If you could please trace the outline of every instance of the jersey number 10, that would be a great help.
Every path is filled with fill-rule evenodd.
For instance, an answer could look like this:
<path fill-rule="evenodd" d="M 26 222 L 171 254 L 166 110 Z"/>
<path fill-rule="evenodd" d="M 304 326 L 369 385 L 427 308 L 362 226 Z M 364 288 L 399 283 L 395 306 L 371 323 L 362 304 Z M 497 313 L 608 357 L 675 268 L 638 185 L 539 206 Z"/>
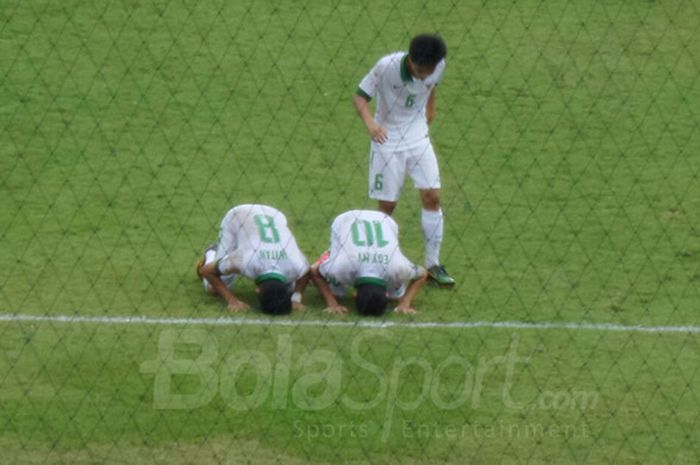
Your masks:
<path fill-rule="evenodd" d="M 359 247 L 364 247 L 362 246 L 370 247 L 374 245 L 376 239 L 377 246 L 381 248 L 389 244 L 390 243 L 383 238 L 382 224 L 377 221 L 370 222 L 365 220 L 361 220 L 352 224 L 351 230 L 353 243 Z"/>

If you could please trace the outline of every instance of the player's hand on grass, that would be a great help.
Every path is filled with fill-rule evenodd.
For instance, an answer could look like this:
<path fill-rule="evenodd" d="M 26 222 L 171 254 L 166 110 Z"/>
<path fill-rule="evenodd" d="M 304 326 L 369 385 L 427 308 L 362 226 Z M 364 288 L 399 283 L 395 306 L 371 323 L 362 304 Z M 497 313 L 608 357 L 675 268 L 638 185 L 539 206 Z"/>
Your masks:
<path fill-rule="evenodd" d="M 348 313 L 348 309 L 345 307 L 341 305 L 333 305 L 335 306 L 330 306 L 325 309 L 323 313 L 334 314 L 344 314 Z"/>
<path fill-rule="evenodd" d="M 400 314 L 408 314 L 412 315 L 417 313 L 415 309 L 414 309 L 409 306 L 404 306 L 400 305 L 395 308 L 394 312 Z"/>
<path fill-rule="evenodd" d="M 244 302 L 243 302 L 239 300 L 235 299 L 228 302 L 228 308 L 230 312 L 236 313 L 246 311 L 250 308 L 250 306 Z"/>
<path fill-rule="evenodd" d="M 296 311 L 301 312 L 306 310 L 306 306 L 305 305 L 301 303 L 294 302 L 293 301 L 292 306 L 293 311 Z"/>
<path fill-rule="evenodd" d="M 387 141 L 387 130 L 383 127 L 374 121 L 373 121 L 368 125 L 367 129 L 370 136 L 373 141 L 382 144 Z"/>

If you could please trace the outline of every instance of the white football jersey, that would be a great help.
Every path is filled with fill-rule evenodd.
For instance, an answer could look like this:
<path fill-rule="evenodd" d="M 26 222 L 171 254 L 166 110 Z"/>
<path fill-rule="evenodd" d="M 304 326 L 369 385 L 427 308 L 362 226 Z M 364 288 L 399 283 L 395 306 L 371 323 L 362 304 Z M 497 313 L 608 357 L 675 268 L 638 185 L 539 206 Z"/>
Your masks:
<path fill-rule="evenodd" d="M 370 98 L 376 98 L 375 121 L 387 129 L 389 139 L 382 145 L 388 148 L 405 149 L 428 137 L 428 127 L 425 110 L 429 95 L 442 78 L 446 63 L 444 59 L 438 63 L 433 73 L 424 80 L 414 79 L 409 73 L 406 61 L 409 55 L 405 52 L 398 52 L 382 57 L 359 84 L 358 93 Z"/>
<path fill-rule="evenodd" d="M 274 277 L 291 284 L 305 274 L 309 268 L 308 262 L 298 246 L 294 237 L 288 227 L 285 215 L 275 208 L 263 205 L 248 204 L 235 207 L 228 211 L 222 220 L 216 256 L 219 270 L 223 276 L 237 272 L 257 282 L 266 277 Z"/>
<path fill-rule="evenodd" d="M 333 286 L 351 287 L 367 282 L 383 282 L 390 290 L 399 288 L 405 283 L 421 276 L 421 269 L 409 261 L 400 251 L 398 239 L 398 226 L 390 216 L 378 211 L 352 210 L 338 216 L 332 224 L 329 258 L 321 264 L 319 270 L 324 278 Z"/>

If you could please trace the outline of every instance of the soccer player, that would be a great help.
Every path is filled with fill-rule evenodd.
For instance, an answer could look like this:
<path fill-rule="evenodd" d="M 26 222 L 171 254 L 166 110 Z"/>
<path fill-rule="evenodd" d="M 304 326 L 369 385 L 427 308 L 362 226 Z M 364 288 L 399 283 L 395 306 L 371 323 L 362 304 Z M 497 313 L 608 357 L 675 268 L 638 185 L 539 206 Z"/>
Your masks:
<path fill-rule="evenodd" d="M 443 236 L 444 223 L 440 202 L 440 178 L 437 160 L 428 132 L 428 127 L 435 117 L 436 97 L 436 88 L 442 77 L 445 67 L 446 45 L 440 36 L 431 34 L 421 34 L 412 39 L 408 52 L 397 52 L 382 57 L 360 83 L 353 100 L 357 112 L 364 123 L 371 139 L 369 177 L 369 197 L 378 200 L 379 210 L 390 216 L 395 209 L 406 174 L 410 175 L 420 194 L 422 205 L 421 221 L 425 244 L 425 264 L 432 279 L 442 286 L 452 286 L 455 282 L 440 263 L 439 255 Z M 370 113 L 369 102 L 376 97 L 376 112 L 374 116 Z"/>
<path fill-rule="evenodd" d="M 338 303 L 337 297 L 343 297 L 349 288 L 354 287 L 356 291 L 356 306 L 359 314 L 378 316 L 383 314 L 387 306 L 387 297 L 400 299 L 395 311 L 399 313 L 416 313 L 411 306 L 413 299 L 427 278 L 427 273 L 425 269 L 410 262 L 400 251 L 398 239 L 398 226 L 390 216 L 378 211 L 352 210 L 338 216 L 332 223 L 330 249 L 311 267 L 311 278 L 323 296 L 327 306 L 326 311 L 332 313 L 346 313 L 348 309 Z"/>
<path fill-rule="evenodd" d="M 270 206 L 250 204 L 235 207 L 228 211 L 221 223 L 218 242 L 206 250 L 204 257 L 197 265 L 197 273 L 203 280 L 205 289 L 211 294 L 219 294 L 227 303 L 230 311 L 235 312 L 247 310 L 250 306 L 237 298 L 231 289 L 236 278 L 241 275 L 253 280 L 257 286 L 262 312 L 270 314 L 286 314 L 291 312 L 293 304 L 296 309 L 303 309 L 301 292 L 309 278 L 309 265 L 287 225 L 287 219 L 283 213 Z"/>

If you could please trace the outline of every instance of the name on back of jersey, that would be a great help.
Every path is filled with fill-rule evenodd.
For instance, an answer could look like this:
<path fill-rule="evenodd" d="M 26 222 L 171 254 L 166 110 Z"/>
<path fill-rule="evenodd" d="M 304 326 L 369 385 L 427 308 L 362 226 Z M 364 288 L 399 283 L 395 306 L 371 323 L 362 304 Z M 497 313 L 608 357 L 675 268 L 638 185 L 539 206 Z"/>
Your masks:
<path fill-rule="evenodd" d="M 375 253 L 363 252 L 358 254 L 358 263 L 367 263 L 387 265 L 389 264 L 389 257 L 387 254 Z"/>
<path fill-rule="evenodd" d="M 271 260 L 273 261 L 288 260 L 288 255 L 285 249 L 276 249 L 270 250 L 262 249 L 258 251 L 258 258 L 262 260 Z"/>

